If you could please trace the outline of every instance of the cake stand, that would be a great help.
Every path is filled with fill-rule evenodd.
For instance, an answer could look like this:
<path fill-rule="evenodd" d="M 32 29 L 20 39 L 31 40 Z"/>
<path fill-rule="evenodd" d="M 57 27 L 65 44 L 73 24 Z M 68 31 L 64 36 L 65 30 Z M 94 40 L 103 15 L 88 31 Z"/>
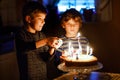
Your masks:
<path fill-rule="evenodd" d="M 63 70 L 61 71 L 72 73 L 70 72 L 75 73 L 75 75 L 73 79 L 74 80 L 85 80 L 90 72 L 101 69 L 103 66 L 99 61 L 96 65 L 89 66 L 75 67 L 69 67 L 65 66 L 65 63 L 64 62 L 60 64 L 59 63 L 58 68 L 59 70 Z M 77 72 L 77 76 L 76 74 Z"/>

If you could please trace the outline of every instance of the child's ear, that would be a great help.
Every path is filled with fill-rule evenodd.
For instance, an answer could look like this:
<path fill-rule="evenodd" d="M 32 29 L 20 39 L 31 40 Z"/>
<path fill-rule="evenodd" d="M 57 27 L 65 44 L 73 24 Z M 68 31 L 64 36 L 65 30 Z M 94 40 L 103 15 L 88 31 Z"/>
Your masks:
<path fill-rule="evenodd" d="M 31 23 L 31 17 L 30 16 L 26 16 L 25 18 L 26 22 Z"/>
<path fill-rule="evenodd" d="M 65 28 L 64 24 L 63 26 L 62 24 L 62 28 Z"/>

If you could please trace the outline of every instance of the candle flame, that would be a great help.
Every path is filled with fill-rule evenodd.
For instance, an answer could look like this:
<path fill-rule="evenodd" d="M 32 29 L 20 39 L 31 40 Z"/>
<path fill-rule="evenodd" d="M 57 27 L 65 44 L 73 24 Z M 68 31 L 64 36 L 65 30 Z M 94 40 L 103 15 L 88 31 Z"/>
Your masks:
<path fill-rule="evenodd" d="M 89 53 L 89 49 L 90 49 L 88 45 L 87 47 L 87 56 Z"/>
<path fill-rule="evenodd" d="M 81 35 L 80 32 L 78 32 L 76 37 L 79 37 Z"/>
<path fill-rule="evenodd" d="M 92 47 L 91 49 L 90 47 L 90 51 L 89 55 L 92 55 L 93 51 Z"/>

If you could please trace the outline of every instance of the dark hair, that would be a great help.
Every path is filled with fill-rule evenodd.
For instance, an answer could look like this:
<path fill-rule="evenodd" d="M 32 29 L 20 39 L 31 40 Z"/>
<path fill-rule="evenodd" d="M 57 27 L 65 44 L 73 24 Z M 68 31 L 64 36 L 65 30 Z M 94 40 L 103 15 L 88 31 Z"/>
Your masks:
<path fill-rule="evenodd" d="M 77 18 L 77 22 L 78 20 L 81 24 L 82 20 L 82 17 L 80 13 L 80 11 L 79 13 L 76 9 L 72 8 L 68 10 L 67 10 L 62 14 L 61 18 L 60 22 L 61 20 L 61 24 L 62 26 L 63 22 L 65 22 L 71 19 L 75 19 L 76 20 Z"/>
<path fill-rule="evenodd" d="M 47 14 L 46 8 L 40 3 L 36 1 L 30 1 L 28 2 L 24 5 L 22 10 L 23 22 L 26 24 L 25 18 L 28 14 L 30 16 L 34 13 L 40 12 L 43 13 Z"/>

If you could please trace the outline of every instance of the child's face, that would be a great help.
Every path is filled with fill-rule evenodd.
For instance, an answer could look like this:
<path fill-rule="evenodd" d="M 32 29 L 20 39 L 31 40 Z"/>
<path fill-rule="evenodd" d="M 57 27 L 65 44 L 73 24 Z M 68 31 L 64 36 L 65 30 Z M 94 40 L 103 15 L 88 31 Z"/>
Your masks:
<path fill-rule="evenodd" d="M 30 22 L 30 28 L 31 26 L 33 30 L 36 31 L 41 31 L 43 27 L 44 23 L 45 25 L 45 20 L 46 14 L 42 13 L 37 13 L 32 16 L 34 17 L 31 17 Z"/>
<path fill-rule="evenodd" d="M 66 35 L 70 35 L 68 36 L 72 37 L 76 36 L 78 32 L 81 25 L 80 22 L 73 19 L 71 19 L 63 23 L 63 28 L 65 29 L 66 33 Z"/>

